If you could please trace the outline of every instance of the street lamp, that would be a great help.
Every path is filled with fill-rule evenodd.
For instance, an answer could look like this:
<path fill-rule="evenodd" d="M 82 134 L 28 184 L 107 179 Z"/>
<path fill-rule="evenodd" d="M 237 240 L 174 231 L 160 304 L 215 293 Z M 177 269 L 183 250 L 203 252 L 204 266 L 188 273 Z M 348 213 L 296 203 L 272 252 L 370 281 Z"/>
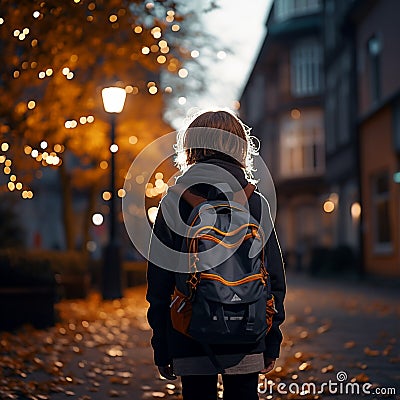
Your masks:
<path fill-rule="evenodd" d="M 109 234 L 108 244 L 105 249 L 104 262 L 102 274 L 102 293 L 103 299 L 114 299 L 122 297 L 121 270 L 121 260 L 120 245 L 117 231 L 116 208 L 116 195 L 115 172 L 115 155 L 118 150 L 118 147 L 115 142 L 115 136 L 116 114 L 120 113 L 123 109 L 126 97 L 126 93 L 125 89 L 117 87 L 107 87 L 102 90 L 102 96 L 104 108 L 106 112 L 110 113 L 111 137 L 110 149 L 111 155 L 111 166 L 110 189 L 111 194 L 110 203 Z"/>

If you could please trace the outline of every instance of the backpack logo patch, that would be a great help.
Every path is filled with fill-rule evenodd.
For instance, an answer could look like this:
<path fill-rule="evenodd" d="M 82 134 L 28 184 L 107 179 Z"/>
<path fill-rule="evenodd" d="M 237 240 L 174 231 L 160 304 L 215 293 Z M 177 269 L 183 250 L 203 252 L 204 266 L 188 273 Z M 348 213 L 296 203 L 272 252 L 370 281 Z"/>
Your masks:
<path fill-rule="evenodd" d="M 234 295 L 230 301 L 232 302 L 241 301 L 242 299 L 236 294 L 234 294 Z"/>

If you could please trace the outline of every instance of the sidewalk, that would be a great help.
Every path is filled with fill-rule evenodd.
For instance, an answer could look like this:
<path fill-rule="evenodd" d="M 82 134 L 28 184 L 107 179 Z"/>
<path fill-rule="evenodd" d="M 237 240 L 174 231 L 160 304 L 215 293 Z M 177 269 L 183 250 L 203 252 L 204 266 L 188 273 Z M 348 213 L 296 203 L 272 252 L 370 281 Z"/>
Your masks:
<path fill-rule="evenodd" d="M 151 335 L 145 316 L 147 304 L 144 298 L 145 287 L 137 287 L 126 291 L 126 297 L 120 301 L 104 302 L 95 294 L 85 301 L 64 301 L 58 307 L 62 321 L 54 327 L 46 330 L 23 329 L 16 334 L 0 333 L 0 399 L 60 399 L 99 400 L 114 398 L 129 399 L 161 398 L 180 399 L 179 381 L 170 382 L 160 379 L 152 362 L 152 353 L 149 343 Z M 347 379 L 343 382 L 367 382 L 385 387 L 397 387 L 397 396 L 364 396 L 369 399 L 400 399 L 400 356 L 399 345 L 400 329 L 399 318 L 400 314 L 399 295 L 394 288 L 378 288 L 365 284 L 310 279 L 302 275 L 288 274 L 287 320 L 283 328 L 285 337 L 280 358 L 275 371 L 267 377 L 276 385 L 281 382 L 287 384 L 313 382 L 319 386 L 330 379 L 336 381 L 338 372 L 345 372 Z M 297 395 L 277 393 L 276 387 L 259 398 L 337 399 L 341 400 L 362 398 L 362 395 L 307 394 Z"/>

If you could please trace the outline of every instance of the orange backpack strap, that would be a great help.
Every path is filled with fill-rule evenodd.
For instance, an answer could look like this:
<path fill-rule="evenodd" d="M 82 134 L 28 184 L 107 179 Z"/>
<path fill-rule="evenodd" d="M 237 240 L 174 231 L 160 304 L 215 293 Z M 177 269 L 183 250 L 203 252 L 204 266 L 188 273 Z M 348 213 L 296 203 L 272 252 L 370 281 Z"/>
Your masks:
<path fill-rule="evenodd" d="M 205 199 L 207 198 L 194 194 L 188 190 L 185 190 L 182 195 L 183 198 L 194 208 L 208 199 Z"/>
<path fill-rule="evenodd" d="M 234 193 L 233 200 L 234 201 L 243 205 L 244 205 L 253 193 L 256 187 L 253 184 L 249 183 L 243 188 L 244 189 Z M 182 196 L 193 208 L 197 206 L 203 202 L 207 200 L 205 197 L 192 193 L 189 189 L 183 190 Z M 169 188 L 178 193 L 178 185 Z M 176 190 L 173 189 L 176 188 Z M 244 196 L 243 194 L 244 191 Z"/>
<path fill-rule="evenodd" d="M 173 186 L 172 186 L 167 190 L 170 190 L 183 197 L 183 199 L 189 203 L 192 207 L 193 208 L 197 206 L 203 202 L 207 200 L 205 197 L 200 196 L 193 193 L 188 189 L 185 190 L 183 186 L 178 184 Z"/>
<path fill-rule="evenodd" d="M 244 205 L 246 202 L 251 196 L 256 188 L 254 184 L 248 183 L 243 189 L 243 191 L 239 191 L 234 193 L 234 195 L 233 200 L 238 203 Z M 244 190 L 244 195 L 246 196 L 243 196 L 243 192 Z"/>

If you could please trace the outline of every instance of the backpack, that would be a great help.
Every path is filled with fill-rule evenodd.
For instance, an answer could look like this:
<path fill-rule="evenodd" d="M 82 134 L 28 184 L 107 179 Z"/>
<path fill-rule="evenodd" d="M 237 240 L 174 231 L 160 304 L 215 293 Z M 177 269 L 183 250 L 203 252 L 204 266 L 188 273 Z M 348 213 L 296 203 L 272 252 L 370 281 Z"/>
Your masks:
<path fill-rule="evenodd" d="M 188 220 L 188 230 L 181 253 L 183 262 L 187 265 L 187 273 L 176 273 L 176 284 L 170 307 L 173 328 L 209 347 L 210 344 L 245 344 L 256 343 L 265 336 L 272 324 L 272 317 L 276 312 L 268 274 L 266 269 L 264 251 L 266 239 L 259 223 L 251 215 L 248 209 L 243 205 L 254 191 L 254 185 L 248 184 L 242 192 L 234 194 L 233 201 L 208 200 L 187 190 L 181 195 L 193 208 Z"/>

